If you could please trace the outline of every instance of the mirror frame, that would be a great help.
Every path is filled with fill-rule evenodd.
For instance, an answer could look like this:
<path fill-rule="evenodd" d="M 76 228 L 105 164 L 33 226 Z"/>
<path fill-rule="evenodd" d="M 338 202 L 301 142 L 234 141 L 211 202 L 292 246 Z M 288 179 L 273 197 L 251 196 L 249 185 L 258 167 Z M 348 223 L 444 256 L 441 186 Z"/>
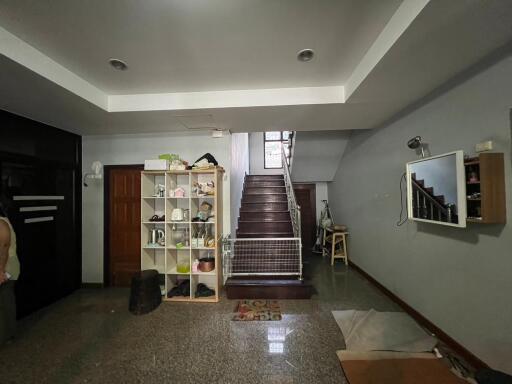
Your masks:
<path fill-rule="evenodd" d="M 408 220 L 417 221 L 456 227 L 465 228 L 467 225 L 467 212 L 466 189 L 466 179 L 464 161 L 464 153 L 462 150 L 458 150 L 438 155 L 424 158 L 406 163 L 407 191 L 407 198 Z M 459 221 L 458 223 L 450 223 L 433 220 L 423 219 L 412 216 L 413 209 L 412 208 L 412 193 L 411 170 L 411 165 L 426 161 L 444 157 L 455 155 L 456 163 L 457 200 L 458 215 Z"/>

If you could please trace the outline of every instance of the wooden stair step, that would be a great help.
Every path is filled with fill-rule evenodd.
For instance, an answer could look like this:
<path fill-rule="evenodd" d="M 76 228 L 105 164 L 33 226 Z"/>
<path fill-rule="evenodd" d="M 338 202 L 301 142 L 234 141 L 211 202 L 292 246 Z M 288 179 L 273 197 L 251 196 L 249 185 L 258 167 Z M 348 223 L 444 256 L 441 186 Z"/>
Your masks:
<path fill-rule="evenodd" d="M 248 195 L 244 193 L 242 197 L 242 203 L 247 202 L 287 202 L 288 200 L 286 193 L 272 193 L 264 194 L 252 195 Z"/>
<path fill-rule="evenodd" d="M 283 181 L 276 180 L 274 181 L 247 181 L 247 179 L 244 183 L 245 188 L 246 187 L 285 187 L 284 179 Z"/>
<path fill-rule="evenodd" d="M 276 193 L 286 194 L 286 190 L 285 187 L 282 187 L 272 186 L 270 187 L 248 187 L 244 188 L 243 195 L 260 194 L 278 194 Z"/>
<path fill-rule="evenodd" d="M 290 215 L 288 211 L 277 212 L 273 211 L 265 212 L 266 211 L 260 212 L 249 212 L 241 210 L 240 212 L 239 221 L 283 221 L 290 220 Z"/>
<path fill-rule="evenodd" d="M 228 299 L 310 299 L 314 291 L 313 287 L 310 282 L 297 279 L 288 279 L 254 278 L 228 278 L 225 285 L 227 295 Z"/>
<path fill-rule="evenodd" d="M 243 232 L 237 231 L 237 237 L 244 238 L 293 238 L 293 232 Z"/>

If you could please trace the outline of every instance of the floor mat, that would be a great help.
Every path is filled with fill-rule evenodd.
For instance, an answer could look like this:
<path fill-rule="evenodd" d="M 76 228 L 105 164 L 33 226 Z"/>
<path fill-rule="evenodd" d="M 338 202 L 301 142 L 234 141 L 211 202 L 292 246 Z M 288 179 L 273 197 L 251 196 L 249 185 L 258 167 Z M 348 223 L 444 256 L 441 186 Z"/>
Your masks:
<path fill-rule="evenodd" d="M 439 359 L 421 358 L 377 359 L 372 358 L 368 360 L 342 360 L 341 364 L 346 377 L 350 384 L 468 384 L 465 380 L 460 379 L 451 372 L 449 367 Z"/>
<path fill-rule="evenodd" d="M 343 311 L 333 311 L 332 313 L 344 336 L 347 350 L 352 351 L 392 351 L 415 352 L 429 352 L 437 345 L 437 339 L 428 334 L 409 316 L 405 313 L 401 312 L 378 312 L 372 309 L 368 311 L 357 311 L 353 310 Z"/>
<path fill-rule="evenodd" d="M 282 319 L 280 307 L 278 301 L 256 300 L 240 300 L 235 310 L 236 314 L 232 319 L 234 321 L 278 321 Z"/>

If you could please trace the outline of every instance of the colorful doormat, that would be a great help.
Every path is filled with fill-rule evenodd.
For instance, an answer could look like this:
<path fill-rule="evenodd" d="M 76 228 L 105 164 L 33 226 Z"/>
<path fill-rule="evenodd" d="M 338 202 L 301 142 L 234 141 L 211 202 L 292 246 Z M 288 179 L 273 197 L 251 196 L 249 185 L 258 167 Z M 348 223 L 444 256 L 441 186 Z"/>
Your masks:
<path fill-rule="evenodd" d="M 232 320 L 235 321 L 278 321 L 282 319 L 280 307 L 277 301 L 257 300 L 242 300 L 237 304 L 236 313 Z"/>

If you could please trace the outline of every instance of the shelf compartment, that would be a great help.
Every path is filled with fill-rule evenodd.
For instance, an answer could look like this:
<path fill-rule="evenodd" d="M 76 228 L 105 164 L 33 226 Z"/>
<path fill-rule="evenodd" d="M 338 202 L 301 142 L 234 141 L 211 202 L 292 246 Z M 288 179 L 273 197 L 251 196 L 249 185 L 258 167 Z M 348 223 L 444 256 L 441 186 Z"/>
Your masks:
<path fill-rule="evenodd" d="M 165 274 L 165 254 L 162 252 L 158 252 L 158 250 L 152 249 L 143 249 L 141 253 L 141 270 L 153 269 L 157 270 L 161 274 Z"/>
<path fill-rule="evenodd" d="M 190 178 L 189 173 L 185 171 L 182 173 L 167 173 L 166 182 L 166 197 L 170 199 L 189 199 L 190 195 Z M 172 192 L 179 188 L 184 190 L 184 197 L 176 196 L 171 196 Z"/>
<path fill-rule="evenodd" d="M 179 275 L 188 276 L 190 275 L 190 271 L 188 272 L 179 272 L 178 273 L 176 265 L 166 271 L 166 274 L 173 275 Z"/>
<path fill-rule="evenodd" d="M 480 193 L 480 198 L 467 198 L 467 221 L 475 223 L 496 224 L 506 224 L 506 200 L 504 170 L 504 158 L 503 153 L 486 152 L 478 154 L 478 157 L 467 159 L 465 163 L 466 177 L 466 186 L 470 195 L 474 192 Z"/>
<path fill-rule="evenodd" d="M 167 295 L 170 290 L 181 283 L 183 281 L 187 280 L 191 280 L 190 275 L 172 274 L 166 274 L 165 277 L 166 293 L 164 297 L 164 300 L 175 301 L 189 301 L 191 297 L 190 296 L 176 296 L 172 298 L 168 298 Z"/>

